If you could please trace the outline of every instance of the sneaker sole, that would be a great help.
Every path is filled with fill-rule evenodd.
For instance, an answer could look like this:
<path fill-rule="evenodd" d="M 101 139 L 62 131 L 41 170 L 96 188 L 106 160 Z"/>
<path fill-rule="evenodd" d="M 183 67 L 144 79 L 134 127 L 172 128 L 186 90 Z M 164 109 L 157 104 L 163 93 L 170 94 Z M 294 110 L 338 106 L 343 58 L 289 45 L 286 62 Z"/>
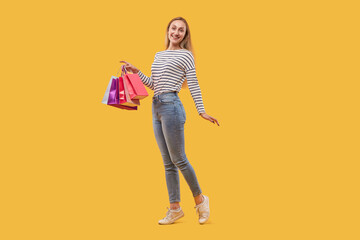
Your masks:
<path fill-rule="evenodd" d="M 205 221 L 201 223 L 199 221 L 199 225 L 200 223 L 201 225 L 206 223 L 209 219 L 209 216 Z"/>
<path fill-rule="evenodd" d="M 184 213 L 181 215 L 180 215 L 173 220 L 172 222 L 168 223 L 159 223 L 157 224 L 163 225 L 167 225 L 172 224 L 177 220 L 183 217 L 184 217 Z"/>

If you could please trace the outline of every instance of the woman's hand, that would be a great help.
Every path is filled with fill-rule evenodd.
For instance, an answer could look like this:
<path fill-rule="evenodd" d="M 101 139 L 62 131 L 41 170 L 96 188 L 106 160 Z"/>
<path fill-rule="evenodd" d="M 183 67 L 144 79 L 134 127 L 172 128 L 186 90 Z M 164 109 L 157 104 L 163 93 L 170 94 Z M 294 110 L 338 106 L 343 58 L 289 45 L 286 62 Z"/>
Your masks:
<path fill-rule="evenodd" d="M 133 73 L 137 74 L 139 70 L 140 69 L 138 69 L 131 64 L 125 61 L 120 61 L 120 63 L 125 63 L 125 67 L 127 71 L 131 71 Z"/>
<path fill-rule="evenodd" d="M 218 121 L 214 118 L 205 113 L 201 113 L 200 116 L 207 120 L 208 120 L 213 123 L 215 123 L 216 122 L 218 126 L 219 126 L 219 125 Z"/>

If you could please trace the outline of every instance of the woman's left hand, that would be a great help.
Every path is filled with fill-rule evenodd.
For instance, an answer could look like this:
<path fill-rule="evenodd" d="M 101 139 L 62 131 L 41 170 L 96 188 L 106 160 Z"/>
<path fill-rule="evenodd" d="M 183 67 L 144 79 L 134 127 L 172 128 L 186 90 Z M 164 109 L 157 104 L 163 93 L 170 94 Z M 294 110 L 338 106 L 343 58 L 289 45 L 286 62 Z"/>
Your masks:
<path fill-rule="evenodd" d="M 217 119 L 214 118 L 205 113 L 201 113 L 200 116 L 207 120 L 208 120 L 213 123 L 215 123 L 216 122 L 219 127 L 219 124 L 217 120 Z"/>

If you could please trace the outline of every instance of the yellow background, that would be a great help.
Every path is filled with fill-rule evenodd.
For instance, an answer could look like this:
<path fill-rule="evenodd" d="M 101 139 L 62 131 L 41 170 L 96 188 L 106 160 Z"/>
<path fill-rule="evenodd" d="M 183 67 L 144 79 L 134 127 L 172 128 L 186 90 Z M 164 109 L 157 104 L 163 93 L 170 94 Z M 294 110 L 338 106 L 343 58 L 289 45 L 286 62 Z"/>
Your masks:
<path fill-rule="evenodd" d="M 359 239 L 359 35 L 359 6 L 353 1 L 103 1 L 20 1 L 2 4 L 1 11 L 1 220 L 0 238 L 5 240 L 16 239 L 223 239 Z M 220 121 L 219 127 L 199 117 L 189 91 L 183 89 L 179 95 L 186 109 L 187 119 L 185 127 L 186 153 L 197 174 L 202 191 L 210 197 L 211 217 L 207 225 L 198 225 L 191 193 L 181 174 L 181 198 L 185 217 L 172 226 L 158 226 L 157 221 L 165 215 L 168 202 L 163 163 L 153 134 L 151 112 L 152 91 L 148 89 L 150 96 L 142 101 L 138 111 L 121 110 L 101 103 L 108 82 L 120 66 L 119 60 L 128 61 L 150 76 L 150 69 L 155 53 L 164 49 L 165 29 L 170 19 L 183 16 L 189 23 L 194 46 L 197 74 L 207 113 Z"/>

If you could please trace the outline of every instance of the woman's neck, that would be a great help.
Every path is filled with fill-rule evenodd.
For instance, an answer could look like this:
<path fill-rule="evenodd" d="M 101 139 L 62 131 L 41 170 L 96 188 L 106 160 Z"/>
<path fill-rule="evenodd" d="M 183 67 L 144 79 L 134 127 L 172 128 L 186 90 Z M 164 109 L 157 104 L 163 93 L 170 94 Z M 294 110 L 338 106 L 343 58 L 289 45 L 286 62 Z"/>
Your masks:
<path fill-rule="evenodd" d="M 183 49 L 179 46 L 172 46 L 170 45 L 167 50 L 178 50 Z"/>

